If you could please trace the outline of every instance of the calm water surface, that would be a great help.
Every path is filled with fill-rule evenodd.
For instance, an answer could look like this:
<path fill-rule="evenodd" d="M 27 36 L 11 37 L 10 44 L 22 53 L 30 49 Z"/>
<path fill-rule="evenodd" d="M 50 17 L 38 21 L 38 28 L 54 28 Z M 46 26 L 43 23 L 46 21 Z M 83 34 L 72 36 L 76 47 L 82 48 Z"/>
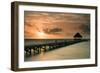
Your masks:
<path fill-rule="evenodd" d="M 50 51 L 43 53 L 45 52 L 41 52 L 39 55 L 33 56 L 35 55 L 28 56 L 30 57 L 25 57 L 25 59 L 23 60 L 28 61 L 39 61 L 52 60 L 56 60 L 69 59 L 81 59 L 90 58 L 90 41 L 84 41 L 86 42 L 82 42 L 78 43 L 68 46 L 57 49 Z"/>

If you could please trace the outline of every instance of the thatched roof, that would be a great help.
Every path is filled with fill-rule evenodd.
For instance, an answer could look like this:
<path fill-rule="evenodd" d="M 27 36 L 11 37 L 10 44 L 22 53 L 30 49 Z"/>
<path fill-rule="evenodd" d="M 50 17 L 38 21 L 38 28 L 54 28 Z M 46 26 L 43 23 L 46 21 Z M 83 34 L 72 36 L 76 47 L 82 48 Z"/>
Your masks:
<path fill-rule="evenodd" d="M 76 37 L 81 37 L 82 39 L 82 35 L 79 33 L 77 33 L 73 36 Z"/>

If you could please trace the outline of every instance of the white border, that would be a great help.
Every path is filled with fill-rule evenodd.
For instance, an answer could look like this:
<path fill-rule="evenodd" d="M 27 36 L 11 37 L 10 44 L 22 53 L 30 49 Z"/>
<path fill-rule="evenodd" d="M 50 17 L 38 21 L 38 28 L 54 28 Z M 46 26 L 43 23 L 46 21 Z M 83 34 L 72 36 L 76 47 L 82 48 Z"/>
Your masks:
<path fill-rule="evenodd" d="M 21 5 L 19 6 L 19 10 L 18 14 L 19 12 L 19 16 L 18 20 L 19 18 L 18 22 L 19 30 L 18 32 L 19 34 L 18 38 L 19 36 L 19 46 L 18 51 L 19 49 L 18 53 L 19 52 L 18 58 L 19 56 L 19 62 L 18 60 L 19 64 L 19 68 L 29 68 L 33 67 L 31 68 L 40 67 L 45 67 L 56 66 L 71 65 L 76 65 L 91 64 L 95 64 L 95 35 L 94 37 L 95 33 L 95 10 L 91 9 L 87 9 L 75 8 L 69 8 L 65 7 L 67 8 L 59 7 L 53 7 L 39 6 L 29 6 Z M 82 13 L 87 14 L 87 13 L 91 15 L 91 19 L 90 17 L 91 23 L 90 21 L 91 25 L 91 41 L 90 45 L 91 49 L 90 52 L 91 50 L 90 54 L 91 58 L 89 59 L 71 60 L 61 60 L 57 61 L 59 60 L 53 61 L 42 61 L 28 62 L 24 62 L 24 13 L 25 9 L 27 11 L 41 11 L 56 12 L 62 12 L 77 13 Z"/>

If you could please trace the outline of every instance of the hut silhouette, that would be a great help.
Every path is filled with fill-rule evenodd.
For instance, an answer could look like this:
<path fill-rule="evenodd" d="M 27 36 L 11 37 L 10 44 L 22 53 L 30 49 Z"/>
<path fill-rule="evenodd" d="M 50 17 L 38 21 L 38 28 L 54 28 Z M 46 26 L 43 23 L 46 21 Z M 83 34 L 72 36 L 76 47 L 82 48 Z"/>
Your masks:
<path fill-rule="evenodd" d="M 82 39 L 82 35 L 80 33 L 76 33 L 74 36 L 74 39 L 81 40 Z"/>

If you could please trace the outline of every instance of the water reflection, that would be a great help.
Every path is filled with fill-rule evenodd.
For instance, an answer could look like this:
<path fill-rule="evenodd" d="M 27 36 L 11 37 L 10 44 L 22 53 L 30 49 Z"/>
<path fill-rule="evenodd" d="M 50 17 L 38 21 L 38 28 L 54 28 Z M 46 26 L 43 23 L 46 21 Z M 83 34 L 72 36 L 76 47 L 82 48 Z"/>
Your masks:
<path fill-rule="evenodd" d="M 83 59 L 90 58 L 90 41 L 84 41 L 86 42 L 81 42 L 76 44 L 64 47 L 50 51 L 46 52 L 45 51 L 42 47 L 41 50 L 40 54 L 34 55 L 33 53 L 31 56 L 25 57 L 25 61 L 39 61 L 52 60 L 56 60 L 69 59 Z"/>
<path fill-rule="evenodd" d="M 41 49 L 40 58 L 41 62 L 43 60 L 45 60 L 44 55 L 45 54 L 44 49 Z"/>

